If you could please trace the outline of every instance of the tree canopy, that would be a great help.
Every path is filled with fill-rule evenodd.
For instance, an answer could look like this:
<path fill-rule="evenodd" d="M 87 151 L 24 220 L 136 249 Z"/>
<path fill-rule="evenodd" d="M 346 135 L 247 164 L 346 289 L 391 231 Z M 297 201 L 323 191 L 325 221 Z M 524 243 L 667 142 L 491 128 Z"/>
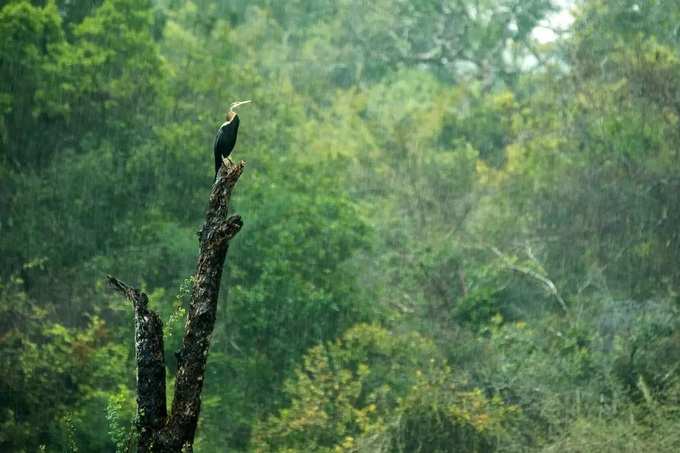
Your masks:
<path fill-rule="evenodd" d="M 103 288 L 107 272 L 144 290 L 165 324 L 167 379 L 171 390 L 196 256 L 196 234 L 213 180 L 212 140 L 231 100 L 254 99 L 243 110 L 234 158 L 249 162 L 231 202 L 246 221 L 229 252 L 207 369 L 196 452 L 245 451 L 353 452 L 536 451 L 677 451 L 680 447 L 680 306 L 680 197 L 680 6 L 672 0 L 555 2 L 550 0 L 290 0 L 96 0 L 8 0 L 0 5 L 0 357 L 0 451 L 129 451 L 134 445 L 134 368 L 133 327 L 129 307 Z M 557 28 L 553 41 L 537 40 L 537 28 Z M 554 19 L 561 11 L 574 20 L 565 26 Z"/>

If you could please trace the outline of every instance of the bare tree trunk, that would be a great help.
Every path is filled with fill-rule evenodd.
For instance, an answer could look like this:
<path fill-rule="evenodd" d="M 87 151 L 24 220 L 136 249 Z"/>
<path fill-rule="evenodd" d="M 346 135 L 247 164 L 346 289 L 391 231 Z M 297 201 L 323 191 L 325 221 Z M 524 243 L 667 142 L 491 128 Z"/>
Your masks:
<path fill-rule="evenodd" d="M 154 441 L 154 436 L 164 425 L 167 417 L 165 379 L 165 370 L 163 340 L 162 322 L 156 313 L 147 308 L 148 298 L 145 294 L 108 275 L 107 277 L 109 285 L 124 295 L 133 303 L 135 323 L 135 350 L 137 365 L 137 386 L 138 426 L 139 432 L 138 451 L 151 451 Z"/>
<path fill-rule="evenodd" d="M 177 354 L 178 361 L 174 395 L 171 414 L 167 415 L 165 381 L 165 370 L 162 323 L 158 315 L 148 308 L 148 299 L 146 295 L 111 276 L 107 277 L 110 286 L 133 302 L 135 321 L 135 344 L 137 368 L 138 442 L 138 451 L 160 453 L 191 452 L 201 405 L 200 399 L 211 335 L 214 327 L 222 272 L 230 240 L 241 230 L 242 221 L 239 215 L 227 216 L 231 193 L 243 170 L 245 162 L 221 167 L 210 195 L 205 224 L 199 234 L 200 251 L 182 345 Z"/>

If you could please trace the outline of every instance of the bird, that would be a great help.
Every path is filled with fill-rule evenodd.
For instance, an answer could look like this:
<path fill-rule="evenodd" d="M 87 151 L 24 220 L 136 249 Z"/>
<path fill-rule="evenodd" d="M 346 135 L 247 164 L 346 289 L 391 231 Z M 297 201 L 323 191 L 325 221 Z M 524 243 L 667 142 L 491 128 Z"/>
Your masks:
<path fill-rule="evenodd" d="M 215 178 L 217 178 L 217 174 L 222 163 L 227 164 L 227 160 L 231 162 L 228 157 L 233 151 L 236 141 L 240 120 L 238 114 L 233 110 L 241 105 L 253 102 L 250 100 L 242 101 L 233 102 L 226 114 L 225 122 L 220 127 L 215 138 L 214 145 Z"/>

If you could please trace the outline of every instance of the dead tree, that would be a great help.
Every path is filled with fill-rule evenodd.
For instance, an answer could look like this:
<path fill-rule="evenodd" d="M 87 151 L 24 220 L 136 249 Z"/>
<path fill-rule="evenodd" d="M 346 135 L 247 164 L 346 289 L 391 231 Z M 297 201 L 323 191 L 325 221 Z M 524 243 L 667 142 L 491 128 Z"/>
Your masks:
<path fill-rule="evenodd" d="M 166 405 L 165 368 L 162 320 L 148 306 L 148 298 L 144 293 L 111 276 L 107 276 L 109 286 L 129 299 L 134 308 L 136 365 L 137 369 L 137 407 L 138 452 L 162 453 L 191 452 L 201 405 L 201 393 L 211 335 L 214 327 L 222 271 L 230 240 L 238 233 L 242 226 L 242 221 L 239 215 L 227 216 L 232 191 L 243 170 L 245 162 L 236 164 L 230 163 L 221 167 L 211 191 L 205 222 L 199 234 L 200 251 L 191 296 L 182 345 L 176 355 L 178 360 L 174 396 L 169 416 Z"/>

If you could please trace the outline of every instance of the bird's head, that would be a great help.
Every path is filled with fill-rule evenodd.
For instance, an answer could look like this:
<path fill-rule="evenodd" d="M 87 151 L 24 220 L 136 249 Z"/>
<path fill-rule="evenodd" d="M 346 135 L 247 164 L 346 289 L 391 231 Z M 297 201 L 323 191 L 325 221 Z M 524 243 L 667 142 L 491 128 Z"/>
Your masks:
<path fill-rule="evenodd" d="M 234 102 L 231 104 L 229 109 L 226 115 L 226 119 L 227 121 L 231 121 L 236 115 L 235 109 L 240 106 L 244 104 L 246 104 L 252 102 L 251 100 L 248 100 L 244 101 L 240 101 Z"/>

